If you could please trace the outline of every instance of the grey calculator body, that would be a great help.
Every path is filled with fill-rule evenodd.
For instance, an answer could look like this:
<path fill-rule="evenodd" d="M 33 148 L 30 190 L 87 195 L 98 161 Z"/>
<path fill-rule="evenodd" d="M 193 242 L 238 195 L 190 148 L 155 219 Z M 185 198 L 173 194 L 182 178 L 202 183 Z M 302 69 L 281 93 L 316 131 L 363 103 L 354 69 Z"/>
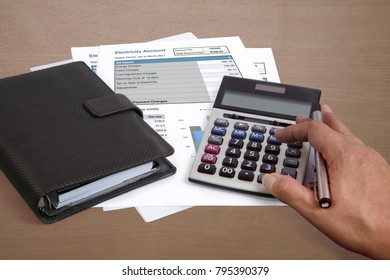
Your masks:
<path fill-rule="evenodd" d="M 275 131 L 295 123 L 296 115 L 303 115 L 310 117 L 313 111 L 318 109 L 321 92 L 320 90 L 289 85 L 225 76 L 222 81 L 206 128 L 189 175 L 189 181 L 232 190 L 264 195 L 269 195 L 262 183 L 262 176 L 267 173 L 277 172 L 294 178 L 301 183 L 303 183 L 309 158 L 310 146 L 309 142 L 281 143 L 274 136 Z"/>

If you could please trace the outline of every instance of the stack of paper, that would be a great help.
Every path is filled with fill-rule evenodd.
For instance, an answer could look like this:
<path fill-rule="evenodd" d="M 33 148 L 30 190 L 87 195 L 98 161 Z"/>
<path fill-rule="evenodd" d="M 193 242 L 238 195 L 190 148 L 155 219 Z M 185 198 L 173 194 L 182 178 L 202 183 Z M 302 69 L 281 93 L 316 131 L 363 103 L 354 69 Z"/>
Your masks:
<path fill-rule="evenodd" d="M 245 48 L 239 37 L 198 39 L 191 33 L 186 33 L 146 43 L 123 44 L 86 47 L 75 47 L 71 49 L 72 61 L 83 61 L 117 93 L 125 94 L 135 104 L 143 110 L 145 121 L 175 148 L 175 154 L 169 158 L 177 168 L 177 173 L 173 176 L 148 185 L 95 206 L 102 207 L 105 211 L 130 207 L 135 207 L 146 221 L 151 221 L 194 206 L 205 205 L 243 205 L 247 206 L 274 205 L 284 205 L 278 200 L 211 188 L 191 183 L 187 179 L 194 157 L 222 78 L 225 75 L 280 82 L 273 54 L 270 48 L 261 48 L 249 49 Z M 36 70 L 42 67 L 35 67 L 31 70 Z"/>

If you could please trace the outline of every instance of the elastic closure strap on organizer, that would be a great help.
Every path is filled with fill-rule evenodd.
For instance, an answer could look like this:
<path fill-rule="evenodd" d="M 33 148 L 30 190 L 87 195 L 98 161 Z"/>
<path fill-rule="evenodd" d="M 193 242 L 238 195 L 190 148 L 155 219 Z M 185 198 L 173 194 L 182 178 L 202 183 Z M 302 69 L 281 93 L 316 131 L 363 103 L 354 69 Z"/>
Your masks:
<path fill-rule="evenodd" d="M 119 94 L 113 94 L 105 96 L 94 99 L 88 100 L 83 103 L 84 107 L 93 115 L 97 117 L 103 117 L 109 115 L 127 110 L 133 110 L 143 119 L 143 115 L 142 110 L 132 103 L 125 95 Z"/>

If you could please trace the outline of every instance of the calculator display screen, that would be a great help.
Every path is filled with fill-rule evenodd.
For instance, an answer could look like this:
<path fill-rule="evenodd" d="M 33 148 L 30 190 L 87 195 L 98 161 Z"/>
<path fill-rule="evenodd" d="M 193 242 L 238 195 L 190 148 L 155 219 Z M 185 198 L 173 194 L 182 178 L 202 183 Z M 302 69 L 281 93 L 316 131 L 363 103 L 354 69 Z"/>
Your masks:
<path fill-rule="evenodd" d="M 312 103 L 303 101 L 281 98 L 262 95 L 258 95 L 251 93 L 244 92 L 231 90 L 225 90 L 221 103 L 223 105 L 230 106 L 238 108 L 256 110 L 265 112 L 276 113 L 293 116 L 302 115 L 309 117 L 312 105 Z"/>

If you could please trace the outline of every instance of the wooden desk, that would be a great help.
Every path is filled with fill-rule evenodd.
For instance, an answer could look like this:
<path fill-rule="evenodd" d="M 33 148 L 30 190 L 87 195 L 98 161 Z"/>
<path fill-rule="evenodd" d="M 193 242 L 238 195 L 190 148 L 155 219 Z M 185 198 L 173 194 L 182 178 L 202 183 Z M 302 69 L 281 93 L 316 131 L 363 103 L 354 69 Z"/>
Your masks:
<path fill-rule="evenodd" d="M 70 47 L 118 43 L 142 42 L 190 31 L 200 38 L 239 35 L 247 47 L 272 47 L 282 82 L 302 85 L 323 89 L 322 101 L 332 107 L 356 135 L 381 153 L 390 162 L 390 104 L 390 1 L 384 1 L 203 1 L 75 1 L 20 1 L 6 0 L 0 2 L 0 77 L 24 73 L 31 67 L 70 58 Z M 101 209 L 91 209 L 52 225 L 44 225 L 39 222 L 4 175 L 0 172 L 0 259 L 235 259 L 353 259 L 362 257 L 347 251 L 334 244 L 288 207 L 196 207 L 152 223 L 145 223 L 133 208 L 103 213 Z"/>

